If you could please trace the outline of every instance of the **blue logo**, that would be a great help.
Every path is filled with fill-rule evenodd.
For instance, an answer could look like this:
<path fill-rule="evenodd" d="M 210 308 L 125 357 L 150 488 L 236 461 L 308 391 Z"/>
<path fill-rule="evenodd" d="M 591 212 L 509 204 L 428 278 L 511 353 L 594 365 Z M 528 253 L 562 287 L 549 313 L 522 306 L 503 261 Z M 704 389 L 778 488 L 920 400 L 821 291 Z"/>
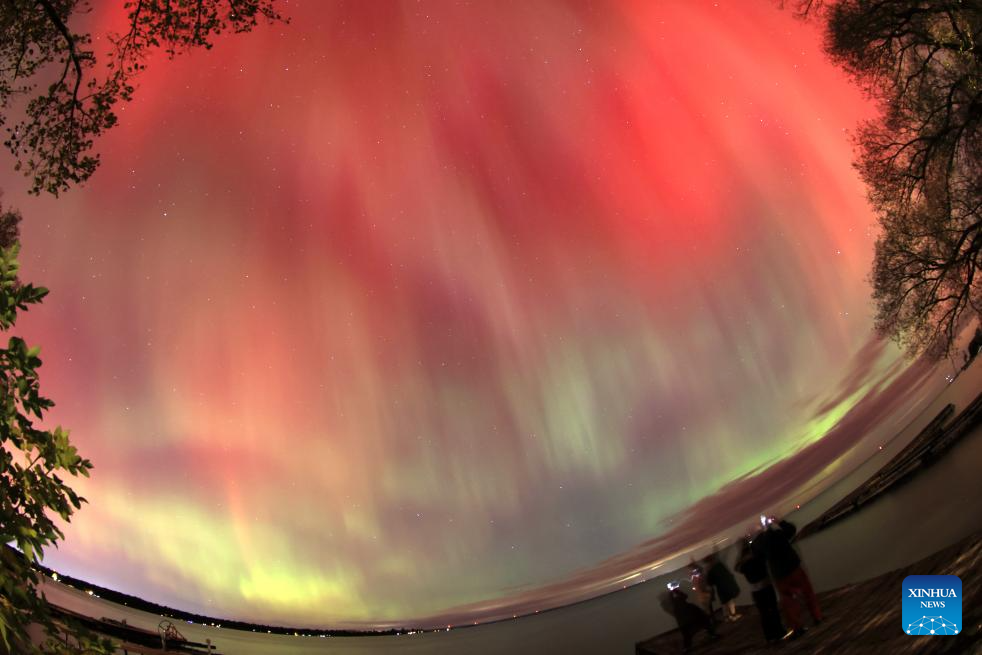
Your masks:
<path fill-rule="evenodd" d="M 903 582 L 902 622 L 905 635 L 958 635 L 962 629 L 962 584 L 959 577 L 952 575 L 913 575 L 905 578 Z"/>

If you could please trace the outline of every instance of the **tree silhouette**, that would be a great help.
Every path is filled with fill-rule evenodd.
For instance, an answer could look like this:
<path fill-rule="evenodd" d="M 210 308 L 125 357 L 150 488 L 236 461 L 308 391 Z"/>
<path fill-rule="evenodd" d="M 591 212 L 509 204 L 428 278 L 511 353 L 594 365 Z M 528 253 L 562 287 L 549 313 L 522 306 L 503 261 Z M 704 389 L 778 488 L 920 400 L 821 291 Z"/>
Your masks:
<path fill-rule="evenodd" d="M 16 167 L 31 180 L 31 193 L 49 192 L 56 195 L 90 178 L 100 161 L 93 149 L 96 138 L 117 123 L 116 106 L 133 98 L 136 78 L 151 50 L 162 49 L 171 57 L 195 47 L 211 48 L 215 37 L 224 32 L 249 32 L 261 19 L 281 20 L 272 0 L 128 0 L 122 3 L 128 17 L 126 33 L 108 35 L 108 56 L 102 74 L 97 74 L 91 35 L 72 30 L 72 18 L 90 8 L 87 0 L 0 0 L 0 124 L 8 131 L 5 143 L 17 159 Z M 68 521 L 83 501 L 61 477 L 87 475 L 92 464 L 78 454 L 65 429 L 43 430 L 35 424 L 54 403 L 39 394 L 39 347 L 29 347 L 20 337 L 10 335 L 6 348 L 0 348 L 0 653 L 114 653 L 113 645 L 63 617 L 56 622 L 50 605 L 38 591 L 39 576 L 34 567 L 46 549 L 64 537 L 52 517 Z M 0 333 L 13 329 L 18 315 L 44 298 L 48 290 L 19 281 L 18 211 L 0 209 Z M 40 644 L 27 633 L 30 625 L 40 626 L 45 634 Z"/>
<path fill-rule="evenodd" d="M 54 403 L 40 394 L 38 370 L 41 364 L 39 347 L 31 347 L 19 336 L 9 336 L 6 347 L 0 348 L 0 653 L 112 653 L 111 644 L 77 625 L 58 625 L 45 598 L 37 593 L 38 574 L 32 566 L 41 559 L 43 549 L 56 543 L 63 535 L 52 516 L 68 521 L 84 500 L 62 480 L 61 475 L 87 475 L 92 463 L 79 456 L 66 431 L 59 427 L 47 431 L 36 424 Z M 19 280 L 17 230 L 20 218 L 17 212 L 0 211 L 0 333 L 14 329 L 19 313 L 41 302 L 48 290 Z M 45 634 L 42 644 L 33 643 L 27 634 L 30 624 L 39 625 Z M 16 551 L 6 545 L 16 544 Z"/>
<path fill-rule="evenodd" d="M 128 0 L 122 4 L 128 12 L 126 33 L 108 35 L 109 50 L 101 75 L 96 72 L 97 59 L 90 34 L 75 32 L 70 26 L 72 17 L 90 9 L 87 0 L 5 0 L 0 3 L 0 126 L 11 113 L 21 115 L 13 125 L 7 126 L 5 144 L 17 159 L 17 168 L 31 179 L 31 193 L 46 191 L 55 195 L 89 178 L 99 165 L 99 155 L 93 152 L 94 140 L 117 123 L 116 106 L 133 98 L 135 77 L 145 66 L 148 53 L 161 48 L 170 56 L 198 47 L 211 48 L 215 37 L 225 32 L 248 32 L 263 18 L 270 21 L 283 20 L 275 8 L 275 0 Z M 14 107 L 20 99 L 26 100 L 24 107 Z"/>
<path fill-rule="evenodd" d="M 19 212 L 15 210 L 10 210 L 4 211 L 0 206 L 0 249 L 8 248 L 16 243 L 19 235 L 19 224 L 21 220 L 21 216 Z"/>
<path fill-rule="evenodd" d="M 950 356 L 962 328 L 982 311 L 982 280 L 979 269 L 982 258 L 982 187 L 982 88 L 980 84 L 982 3 L 953 0 L 844 0 L 837 2 L 802 2 L 797 7 L 802 14 L 817 13 L 825 20 L 826 50 L 833 60 L 844 67 L 881 106 L 881 116 L 860 126 L 856 140 L 859 152 L 856 166 L 865 182 L 881 228 L 871 274 L 876 328 L 881 335 L 892 337 L 912 355 Z"/>

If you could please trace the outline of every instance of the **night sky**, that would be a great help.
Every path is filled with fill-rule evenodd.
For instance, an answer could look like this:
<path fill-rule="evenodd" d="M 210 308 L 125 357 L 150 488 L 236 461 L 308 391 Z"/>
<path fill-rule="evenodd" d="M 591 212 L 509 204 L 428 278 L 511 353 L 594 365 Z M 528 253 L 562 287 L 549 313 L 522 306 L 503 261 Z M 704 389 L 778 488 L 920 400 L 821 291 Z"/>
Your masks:
<path fill-rule="evenodd" d="M 78 488 L 90 499 L 45 563 L 92 582 L 184 609 L 249 620 L 315 626 L 469 622 L 561 604 L 609 589 L 638 567 L 794 499 L 800 485 L 819 490 L 869 447 L 870 430 L 895 431 L 900 411 L 926 395 L 894 348 L 872 340 L 868 275 L 875 232 L 862 185 L 853 169 L 849 132 L 874 109 L 823 56 L 817 31 L 768 2 L 318 2 L 286 3 L 292 22 L 218 40 L 214 51 L 152 61 L 118 127 L 97 144 L 105 162 L 89 184 L 58 199 L 32 199 L 6 156 L 0 181 L 6 203 L 24 211 L 25 278 L 52 288 L 49 299 L 22 320 L 22 333 L 43 347 L 42 389 L 57 402 L 51 422 L 64 424 L 96 469 Z M 93 30 L 100 35 L 123 16 L 94 14 Z M 897 380 L 919 394 L 896 399 Z"/>

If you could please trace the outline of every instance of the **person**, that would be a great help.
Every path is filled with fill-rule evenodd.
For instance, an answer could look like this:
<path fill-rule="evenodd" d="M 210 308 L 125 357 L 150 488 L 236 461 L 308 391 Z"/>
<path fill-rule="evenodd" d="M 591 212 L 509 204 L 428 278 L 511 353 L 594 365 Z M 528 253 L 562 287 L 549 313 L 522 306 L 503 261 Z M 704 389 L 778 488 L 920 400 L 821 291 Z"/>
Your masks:
<path fill-rule="evenodd" d="M 753 552 L 750 537 L 744 539 L 735 568 L 747 581 L 751 586 L 752 598 L 760 616 L 761 626 L 767 643 L 775 643 L 783 639 L 786 633 L 780 614 L 777 595 L 768 574 L 766 560 Z"/>
<path fill-rule="evenodd" d="M 681 590 L 678 582 L 672 582 L 667 584 L 668 592 L 663 596 L 662 603 L 663 609 L 675 617 L 683 638 L 683 652 L 690 652 L 694 636 L 701 630 L 705 629 L 712 640 L 718 638 L 713 624 L 709 617 L 701 608 L 687 600 L 687 595 Z"/>
<path fill-rule="evenodd" d="M 701 608 L 709 617 L 711 621 L 715 622 L 713 602 L 713 590 L 706 581 L 702 567 L 697 564 L 694 559 L 690 559 L 689 565 L 690 573 L 690 582 L 695 604 Z"/>
<path fill-rule="evenodd" d="M 740 588 L 734 576 L 722 560 L 718 557 L 718 552 L 714 549 L 704 560 L 705 579 L 708 586 L 714 589 L 718 600 L 724 611 L 724 616 L 727 621 L 733 622 L 742 617 L 736 610 L 736 598 L 740 592 Z"/>
<path fill-rule="evenodd" d="M 801 620 L 799 599 L 804 601 L 816 625 L 822 621 L 822 615 L 808 575 L 801 566 L 801 561 L 791 542 L 796 532 L 796 527 L 786 520 L 776 521 L 772 519 L 767 521 L 763 530 L 753 541 L 752 547 L 757 555 L 766 560 L 771 576 L 779 594 L 782 609 L 789 628 L 792 630 L 791 638 L 796 638 L 806 632 Z"/>

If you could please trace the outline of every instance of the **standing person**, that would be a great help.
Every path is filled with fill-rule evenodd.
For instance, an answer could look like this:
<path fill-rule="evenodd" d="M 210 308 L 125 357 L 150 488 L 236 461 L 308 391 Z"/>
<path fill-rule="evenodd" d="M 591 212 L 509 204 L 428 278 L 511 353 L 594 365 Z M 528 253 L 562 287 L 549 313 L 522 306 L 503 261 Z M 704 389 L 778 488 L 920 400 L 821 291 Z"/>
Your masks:
<path fill-rule="evenodd" d="M 712 622 L 709 617 L 701 608 L 687 600 L 687 596 L 679 587 L 679 582 L 668 583 L 668 593 L 663 596 L 662 605 L 663 609 L 674 616 L 678 624 L 683 640 L 683 652 L 690 652 L 693 638 L 700 630 L 705 629 L 712 640 L 718 638 Z"/>
<path fill-rule="evenodd" d="M 766 560 L 753 552 L 750 539 L 748 538 L 743 541 L 740 554 L 734 568 L 743 575 L 751 586 L 753 601 L 759 613 L 762 627 L 766 641 L 771 644 L 780 641 L 785 635 L 785 628 L 782 621 L 778 604 L 778 598 L 768 574 Z"/>
<path fill-rule="evenodd" d="M 805 629 L 801 621 L 799 599 L 804 601 L 816 625 L 822 621 L 822 615 L 808 575 L 801 567 L 801 561 L 791 542 L 796 532 L 796 527 L 788 521 L 782 520 L 776 523 L 770 518 L 763 530 L 753 542 L 752 546 L 757 554 L 766 560 L 774 583 L 780 595 L 781 606 L 789 626 L 793 632 L 790 638 L 797 638 L 804 633 Z"/>
<path fill-rule="evenodd" d="M 713 602 L 713 591 L 706 580 L 702 567 L 697 564 L 693 558 L 689 562 L 691 588 L 695 602 L 709 617 L 711 621 L 715 622 Z"/>
<path fill-rule="evenodd" d="M 740 588 L 734 576 L 717 554 L 716 549 L 704 559 L 705 580 L 707 584 L 715 590 L 717 598 L 724 611 L 724 616 L 727 621 L 734 622 L 743 616 L 737 613 L 735 601 L 740 592 Z"/>

